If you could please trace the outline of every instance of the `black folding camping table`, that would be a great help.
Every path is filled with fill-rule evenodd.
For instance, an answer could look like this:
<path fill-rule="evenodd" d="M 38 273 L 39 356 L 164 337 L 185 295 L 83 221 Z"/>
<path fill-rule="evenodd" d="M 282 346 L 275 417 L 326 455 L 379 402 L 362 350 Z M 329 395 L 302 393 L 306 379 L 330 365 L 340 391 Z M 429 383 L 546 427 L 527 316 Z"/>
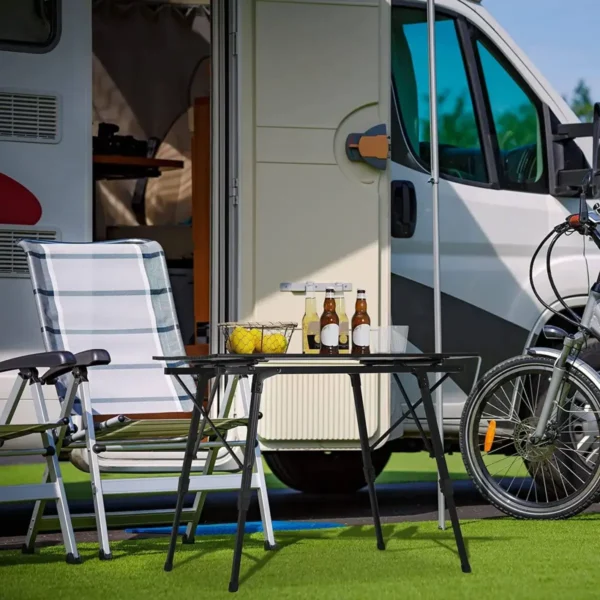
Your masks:
<path fill-rule="evenodd" d="M 396 381 L 429 451 L 436 459 L 441 489 L 445 497 L 463 572 L 467 573 L 471 570 L 462 535 L 449 475 L 431 393 L 451 375 L 464 371 L 464 362 L 469 359 L 480 359 L 477 355 L 464 353 L 446 354 L 397 354 L 345 355 L 328 356 L 299 354 L 265 355 L 261 354 L 160 357 L 154 359 L 168 362 L 164 373 L 177 377 L 194 403 L 182 472 L 180 477 L 176 510 L 165 569 L 171 571 L 185 494 L 189 486 L 191 466 L 203 431 L 201 420 L 210 424 L 209 408 L 203 405 L 204 391 L 210 379 L 214 378 L 211 398 L 222 376 L 252 377 L 251 394 L 238 509 L 238 519 L 233 561 L 229 590 L 233 592 L 239 588 L 239 575 L 246 519 L 251 497 L 251 481 L 254 463 L 261 396 L 265 380 L 277 375 L 346 374 L 351 379 L 364 471 L 368 489 L 378 549 L 385 549 L 375 485 L 375 475 L 370 452 L 409 415 L 404 413 L 373 445 L 369 444 L 361 384 L 361 374 L 391 374 Z M 411 403 L 399 377 L 398 373 L 411 373 L 417 380 L 422 397 L 417 402 Z M 430 434 L 430 444 L 414 410 L 422 403 L 424 407 Z M 182 374 L 195 376 L 197 388 L 196 395 L 186 388 L 181 379 Z M 439 373 L 443 376 L 431 387 L 427 377 L 431 373 Z M 228 447 L 226 440 L 221 438 L 222 442 Z"/>

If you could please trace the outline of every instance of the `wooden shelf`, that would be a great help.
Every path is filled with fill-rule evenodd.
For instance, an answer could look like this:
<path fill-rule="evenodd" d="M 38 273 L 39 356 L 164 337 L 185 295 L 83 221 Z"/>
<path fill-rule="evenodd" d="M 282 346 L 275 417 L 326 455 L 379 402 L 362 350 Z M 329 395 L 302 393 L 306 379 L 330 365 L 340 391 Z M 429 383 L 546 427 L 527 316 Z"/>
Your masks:
<path fill-rule="evenodd" d="M 152 168 L 158 168 L 162 170 L 168 170 L 181 169 L 184 165 L 183 161 L 151 158 L 134 156 L 114 155 L 109 155 L 93 154 L 93 160 L 94 164 L 110 165 L 129 166 Z"/>

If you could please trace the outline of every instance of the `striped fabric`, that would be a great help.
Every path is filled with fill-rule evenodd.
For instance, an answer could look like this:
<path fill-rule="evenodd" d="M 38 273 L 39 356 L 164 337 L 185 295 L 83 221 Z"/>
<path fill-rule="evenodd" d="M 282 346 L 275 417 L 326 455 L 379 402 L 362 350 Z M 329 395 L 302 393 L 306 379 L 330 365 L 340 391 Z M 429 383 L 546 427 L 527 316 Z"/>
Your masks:
<path fill-rule="evenodd" d="M 126 240 L 92 243 L 64 243 L 23 240 L 18 243 L 26 253 L 46 350 L 67 350 L 75 353 L 93 348 L 106 349 L 112 357 L 111 365 L 90 368 L 90 387 L 93 409 L 96 414 L 128 414 L 191 411 L 192 406 L 184 391 L 175 379 L 164 374 L 165 364 L 152 360 L 152 356 L 172 356 L 185 354 L 178 323 L 163 250 L 157 242 L 145 240 Z M 63 398 L 68 380 L 64 376 L 57 386 L 59 396 Z M 187 378 L 184 384 L 194 392 L 192 378 Z M 74 410 L 81 411 L 78 398 Z"/>

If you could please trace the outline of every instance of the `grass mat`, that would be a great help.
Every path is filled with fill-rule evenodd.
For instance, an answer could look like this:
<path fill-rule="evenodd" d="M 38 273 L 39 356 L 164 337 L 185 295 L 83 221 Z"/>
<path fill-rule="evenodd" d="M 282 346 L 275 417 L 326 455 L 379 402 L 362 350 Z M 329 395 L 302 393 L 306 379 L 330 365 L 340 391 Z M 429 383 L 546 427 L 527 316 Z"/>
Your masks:
<path fill-rule="evenodd" d="M 435 461 L 425 452 L 418 453 L 393 454 L 385 469 L 377 479 L 377 484 L 385 484 L 409 482 L 437 481 Z M 39 483 L 43 475 L 45 463 L 5 465 L 0 466 L 0 485 L 12 485 L 24 483 Z M 91 498 L 91 490 L 89 474 L 81 471 L 69 462 L 61 461 L 61 467 L 68 497 L 74 500 L 81 500 Z M 450 475 L 454 479 L 460 479 L 467 478 L 460 454 L 446 455 Z M 271 472 L 265 462 L 265 467 L 267 484 L 270 489 L 281 489 L 285 487 Z M 110 479 L 128 477 L 144 477 L 160 475 L 121 474 L 105 473 L 102 478 Z M 170 476 L 176 476 L 176 473 L 169 473 Z"/>
<path fill-rule="evenodd" d="M 450 599 L 542 599 L 568 597 L 581 600 L 598 598 L 597 574 L 600 567 L 600 555 L 592 551 L 582 555 L 580 550 L 595 548 L 600 534 L 600 516 L 583 515 L 567 521 L 550 522 L 495 519 L 462 522 L 462 526 L 473 570 L 470 575 L 461 572 L 451 529 L 441 532 L 433 522 L 407 523 L 383 526 L 388 546 L 384 553 L 376 549 L 372 527 L 354 527 L 318 532 L 279 532 L 276 537 L 282 548 L 275 552 L 264 552 L 260 533 L 247 536 L 242 564 L 241 585 L 237 597 L 265 600 L 274 599 L 348 600 L 369 598 Z M 123 541 L 112 543 L 114 561 L 98 561 L 96 544 L 80 544 L 83 565 L 66 565 L 60 546 L 42 548 L 35 556 L 24 556 L 15 551 L 0 551 L 0 598 L 26 600 L 57 598 L 62 600 L 171 599 L 205 597 L 215 600 L 236 597 L 227 592 L 234 536 L 200 538 L 195 546 L 178 546 L 174 570 L 167 574 L 162 569 L 168 543 L 167 537 Z"/>

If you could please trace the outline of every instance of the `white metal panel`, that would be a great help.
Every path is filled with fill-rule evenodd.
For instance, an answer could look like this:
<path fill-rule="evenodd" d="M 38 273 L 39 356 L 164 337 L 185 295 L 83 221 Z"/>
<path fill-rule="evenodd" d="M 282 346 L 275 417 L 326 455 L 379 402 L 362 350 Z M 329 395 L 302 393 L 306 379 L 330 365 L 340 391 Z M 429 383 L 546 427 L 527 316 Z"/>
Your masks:
<path fill-rule="evenodd" d="M 42 205 L 42 215 L 35 228 L 59 232 L 63 241 L 90 241 L 92 229 L 92 99 L 91 1 L 62 0 L 61 35 L 57 45 L 48 53 L 0 52 L 0 81 L 3 90 L 16 90 L 23 93 L 60 98 L 60 143 L 43 143 L 0 140 L 0 172 L 12 178 L 30 190 Z M 2 307 L 0 314 L 0 360 L 21 353 L 38 351 L 43 348 L 30 280 L 18 278 L 0 279 L 0 295 Z"/>
<path fill-rule="evenodd" d="M 366 288 L 373 327 L 388 324 L 389 263 L 388 258 L 389 214 L 387 173 L 347 159 L 344 146 L 348 134 L 362 132 L 379 123 L 389 123 L 389 2 L 382 0 L 344 2 L 261 0 L 242 4 L 241 56 L 242 66 L 241 164 L 242 317 L 259 321 L 301 321 L 304 310 L 304 296 L 279 291 L 281 281 L 350 281 L 353 291 L 346 294 L 347 314 L 352 317 L 357 287 Z M 263 413 L 259 431 L 263 447 L 348 447 L 358 440 L 351 389 L 347 376 L 310 376 L 278 376 L 266 382 L 263 395 Z M 369 433 L 374 437 L 389 425 L 389 378 L 370 376 L 363 383 Z M 301 352 L 301 335 L 295 332 L 289 352 Z"/>

